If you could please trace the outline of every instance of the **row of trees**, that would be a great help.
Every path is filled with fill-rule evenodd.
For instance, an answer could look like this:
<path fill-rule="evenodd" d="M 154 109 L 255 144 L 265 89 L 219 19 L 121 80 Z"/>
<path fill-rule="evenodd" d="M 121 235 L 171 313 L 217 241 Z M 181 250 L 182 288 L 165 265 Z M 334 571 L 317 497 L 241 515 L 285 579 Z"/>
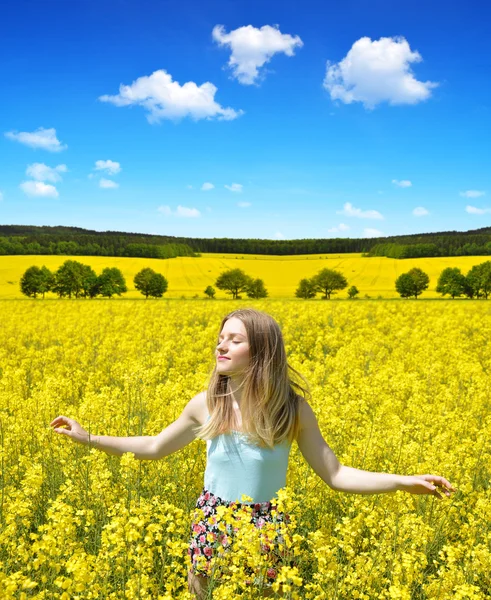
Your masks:
<path fill-rule="evenodd" d="M 463 296 L 470 298 L 487 298 L 491 291 L 491 261 L 486 261 L 478 265 L 473 266 L 465 276 L 460 269 L 448 267 L 441 272 L 437 283 L 436 292 L 444 295 L 449 295 L 453 298 Z M 329 299 L 332 294 L 347 287 L 348 283 L 342 273 L 331 269 L 324 269 L 309 279 L 302 279 L 295 293 L 297 297 L 306 299 L 315 297 L 318 292 L 322 292 L 325 299 Z M 395 282 L 395 288 L 401 297 L 406 298 L 412 297 L 416 298 L 429 287 L 429 276 L 419 268 L 414 268 L 406 273 L 400 275 Z M 354 298 L 359 294 L 359 290 L 354 285 L 348 291 L 348 298 Z"/>
<path fill-rule="evenodd" d="M 54 254 L 160 257 L 161 251 L 166 257 L 193 255 L 193 252 L 210 252 L 248 254 L 293 255 L 331 253 L 364 253 L 368 256 L 387 256 L 397 258 L 436 256 L 491 255 L 491 227 L 463 232 L 452 231 L 387 237 L 358 239 L 342 238 L 279 240 L 215 238 L 211 239 L 178 237 L 108 231 L 100 232 L 71 227 L 0 225 L 0 254 Z"/>
<path fill-rule="evenodd" d="M 20 282 L 21 292 L 29 297 L 45 296 L 45 292 L 53 292 L 60 297 L 93 298 L 99 295 L 109 297 L 127 292 L 126 280 L 118 268 L 105 268 L 98 276 L 90 266 L 68 259 L 54 273 L 44 266 L 40 268 L 36 266 L 29 267 L 23 275 Z M 457 268 L 448 267 L 442 271 L 438 279 L 436 291 L 444 296 L 449 295 L 453 298 L 463 296 L 470 298 L 487 298 L 491 291 L 491 261 L 486 261 L 471 268 L 466 276 Z M 301 279 L 295 293 L 296 297 L 305 299 L 314 298 L 319 291 L 324 299 L 330 299 L 331 295 L 346 288 L 349 284 L 343 274 L 336 270 L 325 268 L 312 277 Z M 243 270 L 236 268 L 221 273 L 214 283 L 217 288 L 231 294 L 233 299 L 241 298 L 240 294 L 246 293 L 249 298 L 258 299 L 269 297 L 262 279 L 250 277 Z M 429 287 L 429 276 L 419 268 L 414 268 L 396 278 L 395 287 L 402 298 L 417 297 Z M 162 297 L 168 288 L 168 280 L 162 275 L 149 268 L 144 268 L 134 276 L 133 284 L 146 297 Z M 356 286 L 351 286 L 348 291 L 348 298 L 354 298 L 360 293 Z M 214 298 L 216 291 L 211 285 L 203 291 L 209 298 Z"/>
<path fill-rule="evenodd" d="M 60 297 L 91 298 L 98 296 L 109 297 L 122 294 L 128 291 L 125 279 L 119 268 L 104 268 L 99 275 L 88 265 L 72 260 L 67 260 L 54 273 L 44 266 L 40 267 L 32 266 L 27 269 L 21 278 L 20 284 L 21 292 L 26 296 L 36 298 L 39 294 L 44 298 L 46 292 L 53 292 Z M 167 291 L 168 283 L 165 277 L 149 268 L 144 268 L 134 277 L 134 286 L 145 296 L 161 297 Z"/>
<path fill-rule="evenodd" d="M 487 300 L 488 296 L 491 292 L 491 261 L 486 261 L 478 265 L 473 266 L 465 276 L 459 268 L 448 267 L 441 272 L 436 287 L 436 292 L 444 296 L 449 294 L 452 298 L 464 296 L 471 299 L 476 298 L 483 298 Z M 417 298 L 422 292 L 428 288 L 429 283 L 429 279 L 428 275 L 418 268 L 413 268 L 408 272 L 399 276 L 396 281 L 396 289 L 401 297 L 413 297 Z"/>

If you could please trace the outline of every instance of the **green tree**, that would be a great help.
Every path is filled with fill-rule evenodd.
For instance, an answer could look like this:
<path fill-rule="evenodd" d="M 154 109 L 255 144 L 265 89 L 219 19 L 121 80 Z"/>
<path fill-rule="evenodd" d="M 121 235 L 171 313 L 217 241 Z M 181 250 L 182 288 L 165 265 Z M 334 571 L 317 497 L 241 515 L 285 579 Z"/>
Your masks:
<path fill-rule="evenodd" d="M 356 286 L 355 287 L 354 285 L 349 288 L 348 293 L 349 298 L 352 299 L 357 295 L 359 294 L 359 291 Z"/>
<path fill-rule="evenodd" d="M 77 299 L 84 289 L 84 275 L 86 274 L 85 265 L 77 261 L 71 260 L 67 260 L 59 267 L 55 274 L 55 280 L 52 289 L 60 298 L 68 296 L 70 298 L 74 295 Z"/>
<path fill-rule="evenodd" d="M 240 293 L 246 291 L 252 281 L 252 278 L 239 268 L 226 271 L 220 274 L 215 283 L 216 287 L 231 294 L 233 299 L 237 299 L 240 298 Z"/>
<path fill-rule="evenodd" d="M 408 273 L 412 278 L 414 282 L 414 295 L 416 299 L 422 292 L 428 288 L 429 282 L 429 276 L 419 268 L 412 268 Z"/>
<path fill-rule="evenodd" d="M 466 278 L 473 292 L 476 297 L 484 297 L 486 300 L 491 292 L 491 261 L 488 260 L 472 267 L 468 273 Z"/>
<path fill-rule="evenodd" d="M 247 295 L 249 298 L 258 299 L 265 298 L 269 295 L 264 285 L 264 281 L 261 279 L 253 279 L 247 289 Z"/>
<path fill-rule="evenodd" d="M 26 270 L 21 278 L 20 285 L 21 292 L 25 295 L 29 297 L 37 298 L 37 294 L 42 294 L 44 299 L 45 292 L 49 291 L 53 282 L 53 274 L 44 266 L 40 268 L 36 266 L 31 266 Z"/>
<path fill-rule="evenodd" d="M 414 281 L 412 277 L 409 273 L 404 273 L 399 276 L 396 280 L 395 284 L 396 290 L 402 298 L 408 298 L 415 295 L 415 286 Z"/>
<path fill-rule="evenodd" d="M 99 292 L 98 279 L 97 275 L 90 265 L 83 265 L 82 274 L 82 294 L 84 298 L 88 297 L 93 298 L 98 295 Z"/>
<path fill-rule="evenodd" d="M 336 290 L 341 290 L 347 287 L 348 284 L 346 279 L 342 273 L 332 269 L 325 268 L 320 271 L 312 278 L 316 291 L 324 293 L 323 299 L 330 299 L 331 294 L 336 293 Z"/>
<path fill-rule="evenodd" d="M 162 274 L 158 273 L 154 273 L 150 279 L 149 286 L 149 295 L 156 298 L 158 297 L 162 297 L 165 292 L 167 291 L 168 287 L 168 282 L 166 278 Z"/>
<path fill-rule="evenodd" d="M 457 267 L 453 268 L 449 267 L 443 270 L 440 275 L 437 283 L 436 292 L 444 295 L 449 294 L 454 300 L 455 296 L 460 297 L 465 291 L 465 277 Z"/>
<path fill-rule="evenodd" d="M 216 291 L 213 287 L 209 285 L 204 291 L 204 294 L 208 296 L 208 297 L 212 299 L 215 297 Z"/>
<path fill-rule="evenodd" d="M 111 298 L 113 295 L 117 295 L 121 296 L 122 293 L 127 292 L 126 282 L 120 269 L 114 267 L 112 268 L 104 268 L 98 279 L 98 287 L 99 293 L 103 296 Z"/>
<path fill-rule="evenodd" d="M 311 279 L 305 278 L 299 282 L 299 285 L 295 292 L 295 296 L 299 298 L 307 299 L 314 298 L 316 294 L 315 284 Z"/>
<path fill-rule="evenodd" d="M 150 283 L 152 278 L 156 273 L 153 269 L 149 268 L 144 268 L 138 272 L 135 276 L 133 281 L 135 288 L 141 292 L 147 299 L 150 294 Z"/>

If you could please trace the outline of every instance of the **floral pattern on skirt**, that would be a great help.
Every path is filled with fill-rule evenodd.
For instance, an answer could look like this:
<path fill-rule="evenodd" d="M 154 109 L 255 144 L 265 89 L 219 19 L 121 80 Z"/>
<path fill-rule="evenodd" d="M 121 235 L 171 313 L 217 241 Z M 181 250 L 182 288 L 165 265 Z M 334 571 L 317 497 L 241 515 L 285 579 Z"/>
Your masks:
<path fill-rule="evenodd" d="M 204 511 L 195 513 L 191 529 L 191 534 L 188 552 L 191 562 L 191 571 L 195 574 L 211 576 L 213 559 L 218 553 L 218 546 L 222 545 L 225 550 L 229 549 L 232 536 L 237 529 L 226 523 L 226 532 L 220 531 L 217 521 L 217 506 L 233 507 L 238 510 L 244 505 L 252 508 L 251 521 L 259 530 L 266 522 L 273 523 L 290 523 L 289 514 L 279 512 L 275 515 L 270 514 L 272 510 L 277 510 L 276 505 L 270 502 L 254 503 L 245 503 L 226 501 L 204 488 L 196 503 L 195 508 Z M 264 586 L 270 586 L 275 581 L 279 569 L 282 565 L 282 558 L 277 551 L 272 553 L 270 545 L 263 545 L 262 550 L 265 554 L 269 554 L 271 560 L 263 582 Z M 274 545 L 284 543 L 283 537 L 278 533 L 273 541 Z M 252 569 L 247 568 L 248 574 L 252 575 Z"/>

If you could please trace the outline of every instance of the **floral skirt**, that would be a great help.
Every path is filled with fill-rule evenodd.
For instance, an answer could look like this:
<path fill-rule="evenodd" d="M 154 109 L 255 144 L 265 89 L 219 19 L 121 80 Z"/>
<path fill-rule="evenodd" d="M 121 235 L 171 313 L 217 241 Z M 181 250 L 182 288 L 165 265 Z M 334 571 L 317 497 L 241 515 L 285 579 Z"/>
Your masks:
<path fill-rule="evenodd" d="M 188 552 L 191 562 L 191 572 L 200 575 L 210 576 L 213 570 L 213 562 L 217 555 L 229 550 L 234 534 L 238 529 L 227 523 L 224 532 L 223 523 L 220 529 L 217 511 L 218 506 L 231 507 L 235 510 L 247 505 L 252 509 L 250 522 L 254 524 L 256 528 L 261 529 L 265 523 L 290 523 L 289 514 L 278 512 L 274 515 L 270 514 L 272 510 L 277 510 L 276 505 L 270 502 L 254 503 L 244 503 L 225 501 L 204 488 L 196 503 Z M 275 581 L 279 568 L 285 563 L 283 555 L 276 546 L 284 543 L 283 536 L 277 532 L 274 539 L 268 544 L 261 545 L 261 553 L 268 555 L 268 566 L 261 580 L 264 586 L 270 586 Z M 253 576 L 252 569 L 246 568 L 247 574 Z M 224 552 L 217 551 L 222 545 Z M 245 583 L 253 584 L 252 580 Z"/>

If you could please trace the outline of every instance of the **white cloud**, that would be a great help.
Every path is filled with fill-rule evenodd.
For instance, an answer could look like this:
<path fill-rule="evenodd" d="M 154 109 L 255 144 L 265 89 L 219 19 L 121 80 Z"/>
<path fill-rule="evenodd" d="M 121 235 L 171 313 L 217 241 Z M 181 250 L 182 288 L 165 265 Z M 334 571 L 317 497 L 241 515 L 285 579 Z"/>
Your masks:
<path fill-rule="evenodd" d="M 6 132 L 5 135 L 8 139 L 14 140 L 33 148 L 39 148 L 53 152 L 58 152 L 66 149 L 67 146 L 60 143 L 56 136 L 56 131 L 54 128 L 46 129 L 41 127 L 33 132 Z"/>
<path fill-rule="evenodd" d="M 243 185 L 241 184 L 236 183 L 232 183 L 230 186 L 228 185 L 223 186 L 230 191 L 233 192 L 242 192 L 243 190 Z"/>
<path fill-rule="evenodd" d="M 210 82 L 204 83 L 200 86 L 193 82 L 186 82 L 182 86 L 176 81 L 172 81 L 172 76 L 164 70 L 157 70 L 149 76 L 143 76 L 139 78 L 130 85 L 120 85 L 119 94 L 113 96 L 107 95 L 100 96 L 99 100 L 119 106 L 141 105 L 147 110 L 147 119 L 149 123 L 157 123 L 164 119 L 178 120 L 188 116 L 195 120 L 217 118 L 221 120 L 229 120 L 234 119 L 244 113 L 240 110 L 236 111 L 231 108 L 225 108 L 215 102 L 214 98 L 217 88 Z"/>
<path fill-rule="evenodd" d="M 59 195 L 57 190 L 55 186 L 38 181 L 27 181 L 20 184 L 21 189 L 26 195 L 31 196 L 52 197 L 57 198 Z"/>
<path fill-rule="evenodd" d="M 238 201 L 237 206 L 243 208 L 247 208 L 251 206 L 251 203 L 249 202 L 239 202 Z"/>
<path fill-rule="evenodd" d="M 177 208 L 175 215 L 179 217 L 192 218 L 194 218 L 199 217 L 201 214 L 199 210 L 195 208 L 190 208 L 184 207 L 179 205 Z"/>
<path fill-rule="evenodd" d="M 484 214 L 491 213 L 491 208 L 481 209 L 471 206 L 467 205 L 469 206 L 466 206 L 466 212 L 470 214 L 477 214 L 481 215 Z"/>
<path fill-rule="evenodd" d="M 370 228 L 366 228 L 363 230 L 365 238 L 366 237 L 382 237 L 383 235 L 384 234 L 380 231 L 376 229 Z"/>
<path fill-rule="evenodd" d="M 212 37 L 221 46 L 229 46 L 232 52 L 227 65 L 232 69 L 233 75 L 240 83 L 248 85 L 254 84 L 260 75 L 259 70 L 266 63 L 277 53 L 282 53 L 293 57 L 295 48 L 301 48 L 303 43 L 299 36 L 292 36 L 288 34 L 282 34 L 277 27 L 266 25 L 260 28 L 256 28 L 251 25 L 244 26 L 227 33 L 222 25 L 218 25 L 213 28 Z"/>
<path fill-rule="evenodd" d="M 278 231 L 274 234 L 274 239 L 285 239 L 285 238 L 284 234 Z"/>
<path fill-rule="evenodd" d="M 468 198 L 477 198 L 485 195 L 485 191 L 473 190 L 466 190 L 468 191 L 460 192 L 460 196 Z"/>
<path fill-rule="evenodd" d="M 105 179 L 106 178 L 101 178 L 99 182 L 99 187 L 105 189 L 119 188 L 119 184 L 111 180 Z"/>
<path fill-rule="evenodd" d="M 56 183 L 62 179 L 60 173 L 64 173 L 67 172 L 67 168 L 65 164 L 61 164 L 53 168 L 50 167 L 43 163 L 33 163 L 27 167 L 26 171 L 26 175 L 38 181 L 48 181 Z"/>
<path fill-rule="evenodd" d="M 414 104 L 430 97 L 432 89 L 439 85 L 431 81 L 423 82 L 416 80 L 411 70 L 410 63 L 422 61 L 421 55 L 416 51 L 412 52 L 408 43 L 403 36 L 381 38 L 373 41 L 368 37 L 362 37 L 354 43 L 346 56 L 338 63 L 333 64 L 328 60 L 326 74 L 323 84 L 333 100 L 340 100 L 345 103 L 362 102 L 366 108 L 372 109 L 378 104 L 385 101 L 391 105 L 406 104 Z"/>
<path fill-rule="evenodd" d="M 410 187 L 412 186 L 412 182 L 408 180 L 397 180 L 393 179 L 392 182 L 394 184 L 399 187 L 405 188 Z"/>
<path fill-rule="evenodd" d="M 203 191 L 208 191 L 214 189 L 215 186 L 213 184 L 209 182 L 206 182 L 202 184 L 201 189 Z"/>
<path fill-rule="evenodd" d="M 106 171 L 110 175 L 115 175 L 121 171 L 121 167 L 119 162 L 109 160 L 103 161 L 105 160 L 97 160 L 95 164 L 95 170 L 99 170 Z"/>
<path fill-rule="evenodd" d="M 429 211 L 423 207 L 416 207 L 413 211 L 413 215 L 416 216 L 424 216 L 429 214 Z"/>
<path fill-rule="evenodd" d="M 191 185 L 187 185 L 187 187 L 186 185 L 187 189 L 193 189 L 193 186 Z"/>
<path fill-rule="evenodd" d="M 375 210 L 371 210 L 363 211 L 360 209 L 353 207 L 351 203 L 345 203 L 342 211 L 336 211 L 336 213 L 351 217 L 363 218 L 372 219 L 384 219 L 381 213 Z"/>
<path fill-rule="evenodd" d="M 178 205 L 176 211 L 172 211 L 169 206 L 161 206 L 156 210 L 166 216 L 173 216 L 185 218 L 196 218 L 202 216 L 199 210 L 195 208 L 190 208 Z"/>
<path fill-rule="evenodd" d="M 350 229 L 350 227 L 345 224 L 341 223 L 336 227 L 329 228 L 327 231 L 330 233 L 334 233 L 344 231 L 346 231 Z"/>

